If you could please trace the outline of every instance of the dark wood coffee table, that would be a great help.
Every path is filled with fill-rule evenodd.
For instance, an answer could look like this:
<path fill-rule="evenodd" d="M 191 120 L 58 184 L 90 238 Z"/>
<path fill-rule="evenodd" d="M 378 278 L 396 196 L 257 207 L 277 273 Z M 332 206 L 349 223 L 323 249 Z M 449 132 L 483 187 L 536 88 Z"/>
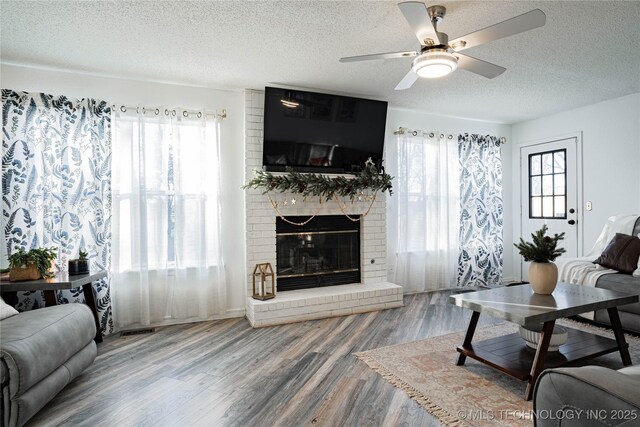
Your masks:
<path fill-rule="evenodd" d="M 457 365 L 464 365 L 467 356 L 475 359 L 523 381 L 528 381 L 525 398 L 530 401 L 536 380 L 543 369 L 560 366 L 609 353 L 619 351 L 624 365 L 631 365 L 631 360 L 617 310 L 618 306 L 638 302 L 638 295 L 631 295 L 604 289 L 564 283 L 559 283 L 552 295 L 541 295 L 533 293 L 529 285 L 510 286 L 449 296 L 449 302 L 458 306 L 474 310 L 462 345 L 457 347 L 459 354 Z M 568 328 L 568 341 L 556 352 L 547 352 L 556 320 L 600 309 L 607 309 L 616 340 L 574 329 Z M 480 313 L 528 327 L 543 324 L 538 346 L 535 352 L 527 346 L 518 333 L 511 334 L 479 342 L 472 343 L 473 337 Z"/>

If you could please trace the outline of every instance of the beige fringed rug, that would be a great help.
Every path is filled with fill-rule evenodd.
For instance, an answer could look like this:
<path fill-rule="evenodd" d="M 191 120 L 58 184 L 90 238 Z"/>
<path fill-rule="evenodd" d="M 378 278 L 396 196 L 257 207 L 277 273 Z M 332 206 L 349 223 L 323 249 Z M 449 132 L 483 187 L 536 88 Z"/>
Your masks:
<path fill-rule="evenodd" d="M 392 384 L 408 393 L 410 397 L 416 401 L 445 425 L 452 426 L 533 426 L 532 403 L 524 400 L 526 384 L 468 357 L 463 367 L 455 365 L 458 355 L 455 347 L 463 343 L 464 331 L 422 340 L 360 352 L 355 355 Z M 510 322 L 477 329 L 474 336 L 476 341 L 516 332 L 518 327 Z M 623 367 L 619 353 L 613 353 L 590 360 L 588 364 L 596 364 L 618 369 Z M 557 323 L 613 338 L 613 334 L 601 328 L 568 320 L 563 320 Z M 640 338 L 627 335 L 633 363 L 640 363 Z"/>

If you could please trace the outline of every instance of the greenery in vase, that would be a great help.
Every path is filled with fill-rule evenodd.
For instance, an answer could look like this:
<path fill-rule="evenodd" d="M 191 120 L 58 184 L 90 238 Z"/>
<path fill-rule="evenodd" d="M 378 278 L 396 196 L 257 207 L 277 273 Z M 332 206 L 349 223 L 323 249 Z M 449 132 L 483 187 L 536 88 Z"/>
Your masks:
<path fill-rule="evenodd" d="M 57 258 L 57 247 L 53 247 L 49 248 L 42 248 L 32 249 L 27 253 L 23 248 L 8 257 L 9 264 L 10 268 L 19 268 L 28 264 L 33 263 L 40 274 L 45 278 L 53 276 L 50 272 L 51 268 L 51 262 Z"/>
<path fill-rule="evenodd" d="M 79 260 L 87 260 L 88 254 L 87 252 L 83 250 L 79 250 Z"/>
<path fill-rule="evenodd" d="M 564 239 L 564 231 L 560 234 L 556 234 L 552 237 L 546 235 L 548 228 L 546 223 L 541 229 L 532 234 L 533 243 L 525 242 L 521 237 L 519 243 L 513 245 L 519 250 L 520 255 L 524 257 L 524 260 L 528 262 L 532 261 L 541 263 L 548 262 L 553 262 L 557 257 L 566 252 L 565 248 L 556 248 L 559 241 Z"/>

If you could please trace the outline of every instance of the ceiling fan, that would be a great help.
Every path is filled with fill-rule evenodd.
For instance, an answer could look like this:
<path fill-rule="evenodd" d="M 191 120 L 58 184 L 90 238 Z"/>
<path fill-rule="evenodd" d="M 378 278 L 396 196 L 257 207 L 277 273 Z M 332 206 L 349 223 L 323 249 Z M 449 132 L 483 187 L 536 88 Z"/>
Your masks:
<path fill-rule="evenodd" d="M 450 41 L 447 34 L 438 31 L 437 26 L 443 19 L 446 13 L 446 7 L 438 5 L 427 7 L 423 2 L 409 1 L 400 3 L 398 6 L 419 40 L 421 46 L 419 51 L 405 51 L 346 57 L 341 58 L 339 62 L 352 62 L 369 60 L 414 57 L 410 70 L 394 89 L 401 90 L 410 88 L 419 77 L 432 78 L 442 77 L 460 68 L 483 76 L 490 79 L 497 77 L 504 72 L 506 68 L 458 52 L 463 50 L 540 27 L 545 25 L 546 16 L 539 8 Z"/>

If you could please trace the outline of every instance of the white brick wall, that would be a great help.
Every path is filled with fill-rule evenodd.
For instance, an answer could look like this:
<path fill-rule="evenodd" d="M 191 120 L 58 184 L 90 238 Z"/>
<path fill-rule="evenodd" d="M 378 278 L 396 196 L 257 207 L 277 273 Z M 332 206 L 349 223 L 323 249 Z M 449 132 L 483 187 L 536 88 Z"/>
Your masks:
<path fill-rule="evenodd" d="M 276 272 L 276 237 L 275 233 L 276 213 L 266 195 L 262 195 L 262 190 L 247 190 L 246 195 L 247 283 L 248 295 L 252 295 L 252 273 L 257 263 L 270 262 Z M 361 279 L 364 284 L 372 284 L 385 282 L 387 278 L 386 257 L 386 194 L 378 194 L 376 200 L 368 215 L 361 222 Z M 253 171 L 262 167 L 263 121 L 264 91 L 245 90 L 245 151 L 246 181 L 254 177 Z M 317 202 L 313 203 L 290 205 L 281 209 L 281 213 L 286 216 L 301 215 L 305 216 L 313 214 L 317 209 Z M 324 201 L 319 215 L 343 215 L 341 209 L 332 201 Z M 360 211 L 353 208 L 348 202 L 345 212 L 356 215 L 362 212 L 362 205 L 357 207 Z M 252 323 L 255 313 L 250 312 L 250 302 L 247 302 L 247 316 Z M 290 200 L 295 195 L 287 195 L 285 199 Z M 279 200 L 285 200 L 283 195 L 278 195 Z"/>

